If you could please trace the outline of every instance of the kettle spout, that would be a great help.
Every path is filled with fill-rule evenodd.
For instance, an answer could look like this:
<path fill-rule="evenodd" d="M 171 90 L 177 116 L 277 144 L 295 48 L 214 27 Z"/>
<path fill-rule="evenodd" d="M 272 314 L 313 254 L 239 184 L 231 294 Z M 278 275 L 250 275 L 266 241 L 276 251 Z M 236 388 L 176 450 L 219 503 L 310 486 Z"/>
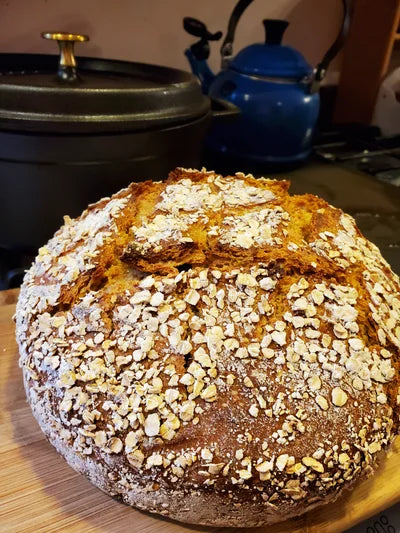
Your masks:
<path fill-rule="evenodd" d="M 183 20 L 183 25 L 186 32 L 200 39 L 194 43 L 189 48 L 185 50 L 185 54 L 190 64 L 193 73 L 197 76 L 201 83 L 203 93 L 207 94 L 210 86 L 214 80 L 215 76 L 209 67 L 207 61 L 210 54 L 210 50 L 209 41 L 218 41 L 222 36 L 222 32 L 211 33 L 203 22 L 200 21 L 191 17 L 185 17 Z"/>
<path fill-rule="evenodd" d="M 209 89 L 211 85 L 215 78 L 215 75 L 210 68 L 206 59 L 198 59 L 192 50 L 193 49 L 189 48 L 185 50 L 185 54 L 189 62 L 193 74 L 197 76 L 201 84 L 203 93 L 208 94 Z"/>

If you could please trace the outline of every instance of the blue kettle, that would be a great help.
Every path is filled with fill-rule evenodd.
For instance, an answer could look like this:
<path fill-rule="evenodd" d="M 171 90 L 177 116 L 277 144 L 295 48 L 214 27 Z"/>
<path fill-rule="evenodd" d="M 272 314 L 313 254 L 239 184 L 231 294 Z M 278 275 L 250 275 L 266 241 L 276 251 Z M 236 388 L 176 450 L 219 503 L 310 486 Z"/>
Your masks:
<path fill-rule="evenodd" d="M 233 42 L 237 24 L 244 11 L 254 0 L 239 0 L 231 15 L 226 36 L 221 47 L 222 69 L 217 75 L 213 74 L 207 62 L 210 52 L 209 42 L 220 40 L 223 32 L 211 33 L 201 21 L 188 17 L 184 17 L 184 28 L 189 34 L 200 38 L 185 51 L 193 73 L 199 78 L 204 92 L 214 99 L 223 99 L 235 104 L 240 110 L 239 116 L 233 120 L 212 126 L 206 140 L 208 153 L 258 166 L 280 166 L 296 164 L 305 160 L 310 153 L 320 108 L 319 87 L 328 66 L 342 46 L 349 27 L 350 0 L 343 0 L 343 20 L 338 36 L 315 70 L 296 49 L 281 44 L 283 35 L 289 23 L 282 20 L 263 20 L 266 33 L 265 42 L 250 45 L 233 57 Z"/>

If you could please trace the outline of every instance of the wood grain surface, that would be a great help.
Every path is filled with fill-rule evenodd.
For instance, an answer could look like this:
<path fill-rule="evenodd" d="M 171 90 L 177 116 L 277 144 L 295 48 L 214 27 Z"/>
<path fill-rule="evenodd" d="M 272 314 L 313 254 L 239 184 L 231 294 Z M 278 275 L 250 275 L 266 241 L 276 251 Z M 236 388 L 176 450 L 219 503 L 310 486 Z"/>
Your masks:
<path fill-rule="evenodd" d="M 18 291 L 6 291 L 0 294 L 0 533 L 52 533 L 61 532 L 84 533 L 88 532 L 109 533 L 180 533 L 187 532 L 222 533 L 245 532 L 251 529 L 215 528 L 183 525 L 138 511 L 114 500 L 101 492 L 69 467 L 46 440 L 33 417 L 26 402 L 18 360 L 18 352 L 14 337 L 14 325 L 12 320 Z M 400 438 L 395 441 L 392 451 L 375 476 L 359 484 L 352 493 L 347 493 L 334 504 L 322 507 L 302 517 L 271 527 L 253 529 L 254 533 L 339 533 L 400 500 Z"/>

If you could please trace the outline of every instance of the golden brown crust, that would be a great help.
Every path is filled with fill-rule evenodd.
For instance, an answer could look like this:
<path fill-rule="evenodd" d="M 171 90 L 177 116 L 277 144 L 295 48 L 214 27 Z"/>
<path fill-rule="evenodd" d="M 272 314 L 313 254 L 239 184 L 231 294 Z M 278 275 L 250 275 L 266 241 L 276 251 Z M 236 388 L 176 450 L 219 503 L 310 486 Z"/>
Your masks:
<path fill-rule="evenodd" d="M 180 520 L 205 524 L 246 526 L 266 524 L 303 513 L 316 504 L 332 501 L 356 480 L 372 471 L 399 429 L 399 382 L 400 316 L 399 281 L 374 245 L 364 239 L 351 218 L 313 195 L 288 196 L 288 182 L 255 179 L 243 174 L 225 178 L 212 172 L 175 169 L 165 183 L 139 183 L 91 206 L 78 220 L 69 220 L 40 252 L 22 287 L 16 315 L 17 333 L 27 394 L 34 413 L 50 441 L 75 469 L 87 475 L 101 489 L 133 505 Z"/>

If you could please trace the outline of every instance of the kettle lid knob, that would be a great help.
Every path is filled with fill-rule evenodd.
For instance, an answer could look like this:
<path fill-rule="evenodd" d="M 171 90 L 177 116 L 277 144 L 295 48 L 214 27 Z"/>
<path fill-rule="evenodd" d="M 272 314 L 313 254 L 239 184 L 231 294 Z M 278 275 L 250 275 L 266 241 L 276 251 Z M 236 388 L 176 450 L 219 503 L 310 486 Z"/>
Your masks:
<path fill-rule="evenodd" d="M 289 24 L 289 22 L 284 20 L 272 19 L 264 19 L 263 22 L 266 34 L 265 40 L 265 44 L 274 45 L 280 45 L 285 31 Z"/>

